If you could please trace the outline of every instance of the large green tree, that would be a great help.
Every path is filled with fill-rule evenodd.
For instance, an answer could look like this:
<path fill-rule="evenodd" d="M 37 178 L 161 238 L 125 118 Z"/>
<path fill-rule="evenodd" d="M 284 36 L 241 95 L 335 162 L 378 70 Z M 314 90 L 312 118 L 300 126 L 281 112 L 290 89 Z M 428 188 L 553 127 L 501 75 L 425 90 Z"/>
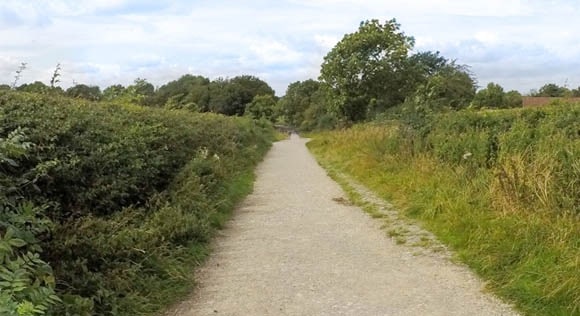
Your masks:
<path fill-rule="evenodd" d="M 513 90 L 509 91 L 505 94 L 505 107 L 512 108 L 517 107 L 521 107 L 523 103 L 523 99 L 521 93 L 517 91 Z"/>
<path fill-rule="evenodd" d="M 295 127 L 300 127 L 305 117 L 305 112 L 316 100 L 316 95 L 320 88 L 320 82 L 310 79 L 309 80 L 293 82 L 288 87 L 285 95 L 279 101 L 280 113 L 288 124 Z"/>
<path fill-rule="evenodd" d="M 274 122 L 275 120 L 275 116 L 277 101 L 275 97 L 269 94 L 270 95 L 259 95 L 255 96 L 251 103 L 247 105 L 245 110 L 245 114 L 255 119 L 265 119 Z"/>
<path fill-rule="evenodd" d="M 503 88 L 498 84 L 491 82 L 485 88 L 478 91 L 473 100 L 472 105 L 477 108 L 485 107 L 492 108 L 507 108 L 520 107 L 522 104 L 522 97 L 520 93 L 513 90 L 506 93 Z"/>
<path fill-rule="evenodd" d="M 414 44 L 414 39 L 404 34 L 396 20 L 392 19 L 383 24 L 377 20 L 365 21 L 361 23 L 357 32 L 345 35 L 341 41 L 325 56 L 321 71 L 320 80 L 331 87 L 337 112 L 345 119 L 351 121 L 357 121 L 364 120 L 371 112 L 378 111 L 402 103 L 412 88 L 407 84 L 409 80 L 408 61 L 408 54 Z"/>
<path fill-rule="evenodd" d="M 187 74 L 181 77 L 177 80 L 172 81 L 160 87 L 156 93 L 154 99 L 154 103 L 159 106 L 164 106 L 170 108 L 185 108 L 194 109 L 200 112 L 205 112 L 209 110 L 210 88 L 210 80 L 206 77 Z"/>
<path fill-rule="evenodd" d="M 209 108 L 210 111 L 227 115 L 243 115 L 248 104 L 258 95 L 269 95 L 274 96 L 274 90 L 264 81 L 256 77 L 247 75 L 243 75 L 228 79 L 218 79 L 211 82 L 209 88 L 210 93 Z"/>
<path fill-rule="evenodd" d="M 565 97 L 571 95 L 571 94 L 570 90 L 565 87 L 558 86 L 557 84 L 552 83 L 548 83 L 541 87 L 538 92 L 533 95 L 534 96 L 545 97 Z"/>
<path fill-rule="evenodd" d="M 436 109 L 441 109 L 445 108 L 452 109 L 459 109 L 467 107 L 473 99 L 475 95 L 475 81 L 466 66 L 456 64 L 452 62 L 443 67 L 427 79 L 426 83 L 419 86 L 414 95 L 413 100 L 415 104 L 425 108 Z"/>
<path fill-rule="evenodd" d="M 506 104 L 505 95 L 504 89 L 498 84 L 491 82 L 485 88 L 478 91 L 473 100 L 472 104 L 478 108 L 483 107 L 498 108 L 502 107 Z"/>
<path fill-rule="evenodd" d="M 426 51 L 422 52 L 419 52 L 408 58 L 406 70 L 408 72 L 408 76 L 410 80 L 406 83 L 409 85 L 409 90 L 415 90 L 417 86 L 424 83 L 432 76 L 443 70 L 443 69 L 451 63 L 438 52 Z"/>
<path fill-rule="evenodd" d="M 23 84 L 16 89 L 19 91 L 21 91 L 35 93 L 44 93 L 48 91 L 50 87 L 40 81 L 35 81 L 35 82 L 28 84 Z"/>
<path fill-rule="evenodd" d="M 118 99 L 122 97 L 126 94 L 126 89 L 123 85 L 119 84 L 115 84 L 117 85 L 112 85 L 108 87 L 103 90 L 102 95 L 103 100 L 110 101 L 112 101 Z"/>
<path fill-rule="evenodd" d="M 66 95 L 70 97 L 77 98 L 81 98 L 89 100 L 96 101 L 100 100 L 102 96 L 99 86 L 90 86 L 83 84 L 78 84 L 71 87 L 66 90 Z"/>

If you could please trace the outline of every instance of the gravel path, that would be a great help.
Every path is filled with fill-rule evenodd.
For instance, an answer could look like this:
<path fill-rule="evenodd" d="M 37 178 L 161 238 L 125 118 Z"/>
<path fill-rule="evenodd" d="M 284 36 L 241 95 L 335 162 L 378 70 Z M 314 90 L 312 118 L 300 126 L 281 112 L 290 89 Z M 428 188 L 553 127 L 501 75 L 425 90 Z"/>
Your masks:
<path fill-rule="evenodd" d="M 345 203 L 345 197 L 340 187 L 330 179 L 306 149 L 304 139 L 294 136 L 289 140 L 276 143 L 258 169 L 254 192 L 246 199 L 215 243 L 212 256 L 198 274 L 199 285 L 191 299 L 180 304 L 165 315 L 208 315 L 393 315 L 517 315 L 506 305 L 482 291 L 483 284 L 464 267 L 454 264 L 442 257 L 417 254 L 411 247 L 400 245 L 388 237 L 379 220 L 374 220 L 357 207 Z"/>

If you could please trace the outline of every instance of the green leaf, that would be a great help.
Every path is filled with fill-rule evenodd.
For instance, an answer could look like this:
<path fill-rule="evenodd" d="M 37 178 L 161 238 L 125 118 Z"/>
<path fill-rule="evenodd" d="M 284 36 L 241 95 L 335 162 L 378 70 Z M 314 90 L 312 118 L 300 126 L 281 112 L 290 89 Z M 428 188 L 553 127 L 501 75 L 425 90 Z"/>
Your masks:
<path fill-rule="evenodd" d="M 8 242 L 11 246 L 16 247 L 18 248 L 23 247 L 27 244 L 24 240 L 16 238 L 9 240 Z"/>
<path fill-rule="evenodd" d="M 15 234 L 17 232 L 13 229 L 15 228 L 10 227 L 7 230 L 5 236 L 4 234 L 4 239 L 9 240 L 7 239 L 11 239 Z"/>

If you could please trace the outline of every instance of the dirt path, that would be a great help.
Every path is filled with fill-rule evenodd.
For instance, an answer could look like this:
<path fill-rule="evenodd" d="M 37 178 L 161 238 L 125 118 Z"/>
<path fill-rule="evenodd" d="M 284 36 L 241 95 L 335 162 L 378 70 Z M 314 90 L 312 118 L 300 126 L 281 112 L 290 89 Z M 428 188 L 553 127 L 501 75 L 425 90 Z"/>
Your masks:
<path fill-rule="evenodd" d="M 183 316 L 190 315 L 383 315 L 516 315 L 508 306 L 482 291 L 482 284 L 465 268 L 452 263 L 441 256 L 433 256 L 414 252 L 411 246 L 398 245 L 379 227 L 381 222 L 370 217 L 360 209 L 342 202 L 345 197 L 340 187 L 330 179 L 306 149 L 304 139 L 293 137 L 289 140 L 276 143 L 259 168 L 254 193 L 248 197 L 214 245 L 214 253 L 199 274 L 199 285 L 193 297 L 166 314 Z"/>

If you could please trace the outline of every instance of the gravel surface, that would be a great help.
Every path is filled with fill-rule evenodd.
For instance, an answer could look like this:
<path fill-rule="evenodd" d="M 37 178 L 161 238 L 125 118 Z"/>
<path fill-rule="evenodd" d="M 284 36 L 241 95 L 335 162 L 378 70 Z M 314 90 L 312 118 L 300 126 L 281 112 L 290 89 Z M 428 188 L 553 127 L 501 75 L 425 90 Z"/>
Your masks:
<path fill-rule="evenodd" d="M 178 305 L 164 315 L 357 315 L 470 315 L 517 315 L 510 307 L 483 291 L 483 284 L 465 267 L 453 263 L 443 257 L 418 254 L 411 247 L 397 244 L 380 228 L 381 222 L 370 217 L 359 208 L 344 202 L 346 198 L 340 187 L 326 175 L 305 147 L 306 140 L 293 135 L 291 139 L 276 143 L 258 169 L 254 191 L 237 210 L 233 218 L 214 243 L 212 256 L 198 272 L 198 286 L 190 299 Z"/>

